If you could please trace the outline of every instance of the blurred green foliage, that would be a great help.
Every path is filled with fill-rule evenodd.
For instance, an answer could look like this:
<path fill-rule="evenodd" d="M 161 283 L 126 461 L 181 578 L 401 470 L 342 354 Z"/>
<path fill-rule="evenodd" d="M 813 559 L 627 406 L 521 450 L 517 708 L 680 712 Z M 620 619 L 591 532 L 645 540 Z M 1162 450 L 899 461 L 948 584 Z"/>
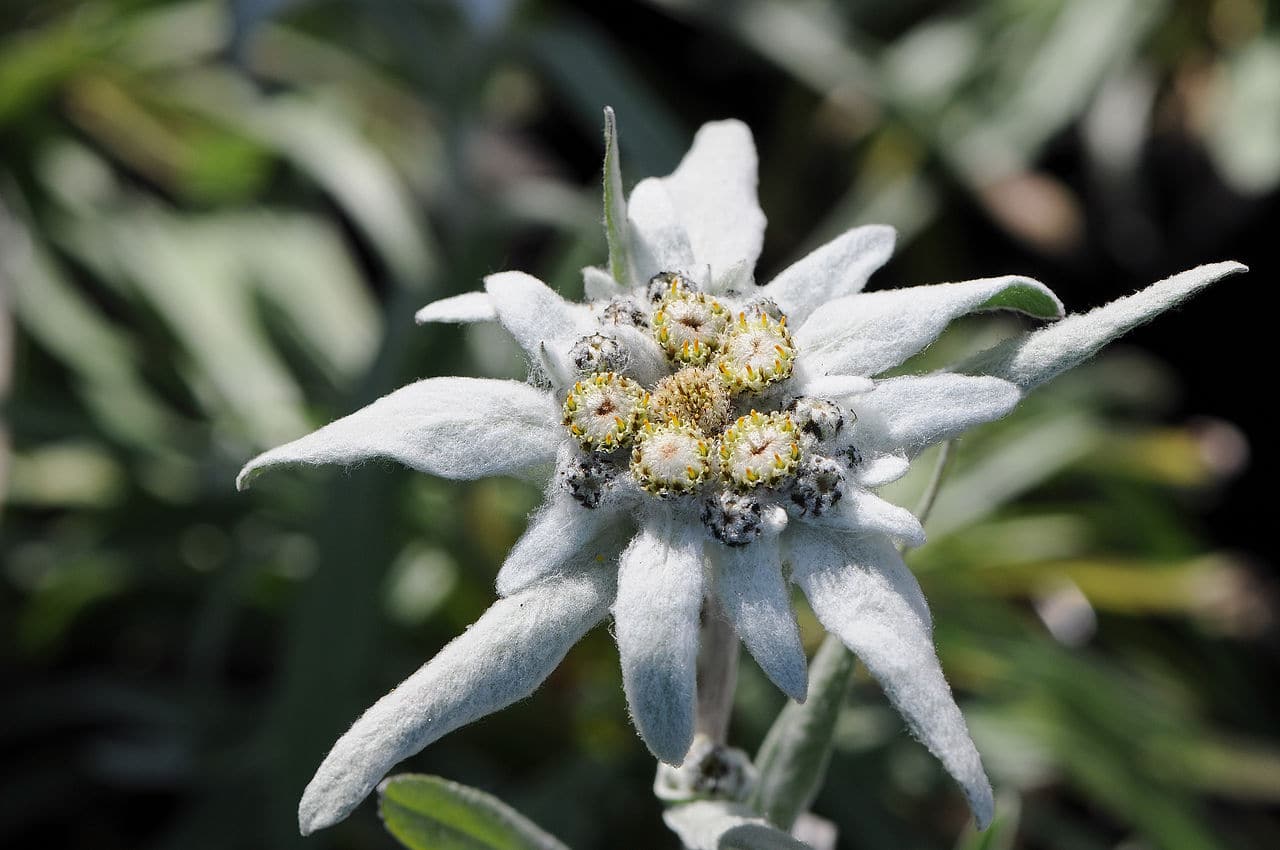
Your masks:
<path fill-rule="evenodd" d="M 762 148 L 761 192 L 770 227 L 763 270 L 771 271 L 850 225 L 878 220 L 900 228 L 901 256 L 877 278 L 883 286 L 1016 271 L 1038 272 L 1076 308 L 1196 262 L 1249 253 L 1251 227 L 1266 227 L 1280 181 L 1280 32 L 1259 0 L 998 0 L 984 3 L 667 0 L 605 8 L 507 0 L 336 3 L 61 1 L 0 9 L 0 508 L 1 753 L 0 840 L 7 846 L 241 848 L 294 846 L 296 797 L 330 743 L 355 716 L 487 607 L 494 572 L 539 494 L 523 482 L 447 483 L 388 468 L 280 476 L 239 497 L 231 483 L 242 461 L 419 375 L 524 373 L 517 351 L 492 327 L 414 329 L 412 311 L 430 299 L 474 288 L 485 272 L 520 267 L 573 294 L 581 266 L 605 259 L 599 195 L 600 107 L 618 110 L 625 180 L 670 169 L 700 121 L 736 113 L 751 123 Z M 1189 419 L 1177 400 L 1199 377 L 1133 352 L 1105 358 L 1034 396 L 1017 415 L 966 439 L 914 563 L 936 614 L 939 649 L 1002 798 L 998 827 L 961 847 L 1221 849 L 1280 846 L 1280 760 L 1272 578 L 1198 517 L 1248 458 L 1244 435 L 1223 421 Z M 649 790 L 653 766 L 627 723 L 612 642 L 602 629 L 581 644 L 535 698 L 434 745 L 411 764 L 492 791 L 575 847 L 672 846 Z M 952 847 L 968 815 L 942 773 L 864 678 L 841 714 L 829 781 L 814 805 L 852 847 Z M 735 716 L 735 739 L 754 748 L 783 700 L 747 663 Z M 390 847 L 370 806 L 310 846 Z M 953 330 L 911 369 L 996 338 L 1003 326 L 975 319 Z M 923 482 L 915 476 L 890 495 L 907 505 Z M 812 649 L 821 633 L 807 612 L 801 624 Z"/>

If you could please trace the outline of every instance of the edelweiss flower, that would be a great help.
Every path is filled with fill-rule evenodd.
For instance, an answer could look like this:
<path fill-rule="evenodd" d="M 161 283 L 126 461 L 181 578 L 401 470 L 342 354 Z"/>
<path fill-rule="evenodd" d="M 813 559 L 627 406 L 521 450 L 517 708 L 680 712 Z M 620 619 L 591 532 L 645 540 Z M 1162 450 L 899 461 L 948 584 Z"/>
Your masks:
<path fill-rule="evenodd" d="M 992 817 L 992 791 L 932 647 L 930 610 L 896 546 L 923 543 L 922 525 L 911 513 L 876 496 L 874 489 L 900 477 L 922 449 L 1010 412 L 1025 390 L 1089 355 L 1108 339 L 1234 267 L 1231 263 L 1190 272 L 1140 294 L 1101 325 L 1084 315 L 1012 341 L 986 355 L 985 369 L 874 379 L 930 344 L 953 318 L 978 310 L 1011 308 L 1045 320 L 1061 316 L 1061 302 L 1037 281 L 1013 276 L 863 294 L 867 278 L 890 257 L 895 233 L 885 226 L 858 227 L 804 257 L 761 288 L 752 279 L 766 224 L 756 199 L 757 161 L 750 131 L 737 120 L 706 124 L 671 176 L 641 181 L 623 204 L 611 112 L 607 113 L 605 194 L 610 268 L 584 270 L 587 304 L 570 303 L 527 273 L 505 272 L 487 277 L 484 291 L 438 301 L 419 312 L 420 322 L 498 321 L 517 339 L 535 366 L 531 383 L 450 377 L 419 380 L 299 440 L 264 453 L 243 468 L 240 484 L 269 466 L 393 459 L 430 474 L 458 479 L 552 471 L 545 501 L 497 575 L 498 600 L 476 623 L 363 715 L 332 749 L 303 795 L 299 817 L 304 834 L 344 819 L 393 765 L 450 731 L 531 694 L 584 633 L 612 614 L 627 698 L 635 725 L 655 757 L 679 765 L 693 741 L 700 613 L 712 598 L 768 677 L 794 700 L 806 698 L 806 663 L 786 584 L 799 585 L 820 621 L 860 658 L 918 737 L 962 786 L 980 826 Z"/>

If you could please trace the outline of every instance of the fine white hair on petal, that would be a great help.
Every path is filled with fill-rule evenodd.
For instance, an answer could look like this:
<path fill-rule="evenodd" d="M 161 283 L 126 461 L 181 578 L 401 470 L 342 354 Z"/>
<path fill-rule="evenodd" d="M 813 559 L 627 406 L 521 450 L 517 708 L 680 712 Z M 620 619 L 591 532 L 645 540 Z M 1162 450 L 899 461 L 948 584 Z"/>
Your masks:
<path fill-rule="evenodd" d="M 763 672 L 787 695 L 798 702 L 804 702 L 807 694 L 807 663 L 789 594 L 782 576 L 778 537 L 769 536 L 742 547 L 709 546 L 713 563 L 714 588 L 726 617 Z"/>
<path fill-rule="evenodd" d="M 796 384 L 795 395 L 820 397 L 833 399 L 862 394 L 872 390 L 876 384 L 868 377 L 852 375 L 814 375 L 804 372 L 801 381 Z M 802 358 L 796 369 L 797 373 L 801 372 L 800 365 L 804 364 Z"/>
<path fill-rule="evenodd" d="M 816 249 L 787 268 L 760 290 L 760 294 L 773 300 L 798 328 L 820 306 L 835 299 L 861 292 L 871 275 L 888 261 L 892 254 L 897 232 L 891 227 L 880 225 L 867 225 L 854 228 Z"/>
<path fill-rule="evenodd" d="M 625 294 L 626 289 L 614 279 L 608 271 L 599 267 L 587 266 L 582 269 L 584 288 L 584 294 L 587 301 L 605 301 Z"/>
<path fill-rule="evenodd" d="M 512 596 L 496 601 L 480 619 L 441 650 L 434 658 L 367 710 L 334 746 L 303 793 L 299 809 L 299 826 L 304 836 L 344 819 L 371 791 L 391 767 L 451 731 L 530 695 L 562 660 L 569 648 L 606 615 L 613 588 L 611 571 L 589 563 L 576 571 L 549 579 Z"/>
<path fill-rule="evenodd" d="M 557 406 L 546 392 L 516 381 L 451 377 L 425 379 L 401 388 L 363 408 L 304 437 L 265 452 L 246 464 L 237 477 L 237 488 L 244 490 L 260 470 L 281 465 L 355 464 L 374 459 L 395 460 L 420 471 L 447 478 L 466 479 L 517 473 L 553 461 L 564 437 Z"/>
<path fill-rule="evenodd" d="M 555 484 L 557 489 L 531 518 L 525 532 L 512 548 L 499 571 L 496 581 L 496 590 L 500 596 L 509 596 L 550 575 L 562 572 L 567 566 L 575 562 L 593 540 L 622 520 L 623 508 L 616 499 L 607 501 L 592 509 L 585 508 Z M 613 569 L 611 564 L 604 568 Z"/>
<path fill-rule="evenodd" d="M 496 321 L 498 317 L 495 305 L 486 291 L 469 292 L 435 301 L 420 309 L 414 316 L 417 324 L 436 323 L 470 323 Z"/>
<path fill-rule="evenodd" d="M 716 800 L 702 800 L 669 807 L 663 813 L 663 820 L 679 839 L 682 845 L 690 850 L 812 850 L 810 846 L 771 825 L 755 811 L 745 804 Z"/>
<path fill-rule="evenodd" d="M 762 249 L 766 220 L 757 200 L 758 164 L 756 150 L 750 129 L 738 119 L 706 123 L 697 131 L 691 147 L 673 173 L 660 180 L 688 237 L 695 261 L 701 265 L 709 265 L 716 274 L 722 274 L 742 262 L 752 269 Z"/>
<path fill-rule="evenodd" d="M 923 545 L 925 541 L 925 532 L 919 520 L 911 511 L 891 503 L 860 487 L 846 484 L 842 486 L 842 498 L 830 509 L 819 515 L 807 514 L 796 518 L 803 523 L 842 530 L 847 533 L 863 535 L 883 535 L 911 547 Z"/>
<path fill-rule="evenodd" d="M 1224 277 L 1247 271 L 1247 266 L 1231 261 L 1204 265 L 1179 273 L 1135 293 L 1085 313 L 1071 316 L 1052 326 L 1018 336 L 977 355 L 960 369 L 965 372 L 995 375 L 1009 380 L 1028 390 L 1077 365 L 1092 356 L 1107 343 L 1180 303 L 1208 285 Z"/>
<path fill-rule="evenodd" d="M 1062 316 L 1061 302 L 1043 284 L 1026 277 L 1006 276 L 994 278 L 855 294 L 832 301 L 809 317 L 795 332 L 794 339 L 816 373 L 875 375 L 897 366 L 929 345 L 955 318 L 980 310 L 1009 309 L 1048 319 Z"/>
<path fill-rule="evenodd" d="M 848 437 L 861 451 L 903 453 L 913 456 L 929 446 L 953 437 L 974 426 L 1002 418 L 1014 409 L 1023 395 L 1016 385 L 995 377 L 939 373 L 925 376 L 903 376 L 877 381 L 875 389 L 859 398 L 856 408 L 858 418 Z"/>
<path fill-rule="evenodd" d="M 860 486 L 870 489 L 875 489 L 902 478 L 909 470 L 910 462 L 905 455 L 891 453 L 865 457 L 851 467 L 851 480 Z"/>
<path fill-rule="evenodd" d="M 695 257 L 689 238 L 679 218 L 666 189 L 658 178 L 647 178 L 636 185 L 628 201 L 628 222 L 632 235 L 633 260 L 639 280 L 644 283 L 660 272 L 679 272 L 692 273 Z"/>
<path fill-rule="evenodd" d="M 703 597 L 702 527 L 663 512 L 644 521 L 640 531 L 619 557 L 618 591 L 613 610 L 625 692 L 638 732 L 658 759 L 679 766 L 693 738 L 699 621 Z"/>
<path fill-rule="evenodd" d="M 558 360 L 564 358 L 574 343 L 599 329 L 587 307 L 567 301 L 537 278 L 522 272 L 509 271 L 490 275 L 485 278 L 485 287 L 493 302 L 500 322 L 530 357 L 540 363 L 544 358 L 544 349 Z"/>
<path fill-rule="evenodd" d="M 793 580 L 802 588 L 821 624 L 838 637 L 865 664 L 914 734 L 938 758 L 963 789 L 980 829 L 991 822 L 994 805 L 992 790 L 964 720 L 941 669 L 933 644 L 927 607 L 916 580 L 891 544 L 883 538 L 846 536 L 808 528 L 790 537 L 790 557 L 794 567 Z"/>
<path fill-rule="evenodd" d="M 652 335 L 636 328 L 624 325 L 616 325 L 600 331 L 605 335 L 612 337 L 622 344 L 627 354 L 627 365 L 623 373 L 648 387 L 671 373 L 665 354 Z"/>

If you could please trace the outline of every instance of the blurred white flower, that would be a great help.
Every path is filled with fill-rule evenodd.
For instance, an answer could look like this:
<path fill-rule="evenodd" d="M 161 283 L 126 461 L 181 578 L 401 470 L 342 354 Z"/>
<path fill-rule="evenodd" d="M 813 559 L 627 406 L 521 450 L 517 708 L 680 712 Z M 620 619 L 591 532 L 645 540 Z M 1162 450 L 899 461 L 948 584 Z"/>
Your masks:
<path fill-rule="evenodd" d="M 806 660 L 789 600 L 788 581 L 801 587 L 819 620 L 860 658 L 906 721 L 964 790 L 980 827 L 992 818 L 992 790 L 933 649 L 930 610 L 896 547 L 922 544 L 924 531 L 913 514 L 876 496 L 874 489 L 902 476 L 922 449 L 1009 413 L 1027 389 L 1090 355 L 1109 339 L 1240 265 L 1224 263 L 1191 271 L 1093 313 L 1014 338 L 963 370 L 875 379 L 929 345 L 954 318 L 979 310 L 1010 308 L 1044 320 L 1061 317 L 1061 302 L 1040 282 L 1011 276 L 863 294 L 868 277 L 891 256 L 895 232 L 883 226 L 857 227 L 800 260 L 762 287 L 752 279 L 766 224 L 756 199 L 757 155 L 747 126 L 727 120 L 703 126 L 679 167 L 667 178 L 642 180 L 623 205 L 613 136 L 607 137 L 606 216 L 610 239 L 610 270 L 584 269 L 587 304 L 570 303 L 527 273 L 505 272 L 487 277 L 484 290 L 435 302 L 418 313 L 420 322 L 499 321 L 535 364 L 531 383 L 450 377 L 419 380 L 308 436 L 260 455 L 240 472 L 240 487 L 268 466 L 393 459 L 433 475 L 462 479 L 553 470 L 545 501 L 497 575 L 498 600 L 476 623 L 363 715 L 332 749 L 303 795 L 299 823 L 305 834 L 344 819 L 393 765 L 445 734 L 531 694 L 587 630 L 612 615 L 632 720 L 654 756 L 679 765 L 693 740 L 699 621 L 707 597 L 713 598 L 771 681 L 794 700 L 807 695 Z"/>

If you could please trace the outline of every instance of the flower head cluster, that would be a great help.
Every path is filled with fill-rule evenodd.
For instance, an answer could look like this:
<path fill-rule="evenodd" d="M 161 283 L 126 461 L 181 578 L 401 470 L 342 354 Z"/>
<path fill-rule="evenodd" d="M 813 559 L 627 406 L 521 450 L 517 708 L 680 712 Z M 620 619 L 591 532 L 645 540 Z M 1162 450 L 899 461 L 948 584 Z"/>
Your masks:
<path fill-rule="evenodd" d="M 241 473 L 241 486 L 262 469 L 284 464 L 355 463 L 376 457 L 394 459 L 429 474 L 462 479 L 551 469 L 545 503 L 507 558 L 497 578 L 498 601 L 474 625 L 363 715 L 332 749 L 304 794 L 299 819 L 305 833 L 345 818 L 393 765 L 446 733 L 532 693 L 585 631 L 612 615 L 627 698 L 640 736 L 661 761 L 679 765 L 693 741 L 699 620 L 704 611 L 719 610 L 773 683 L 797 701 L 806 696 L 806 661 L 787 586 L 798 585 L 821 623 L 861 659 L 914 732 L 961 784 L 980 825 L 991 818 L 991 789 L 933 649 L 930 611 L 899 550 L 925 541 L 916 516 L 876 495 L 875 489 L 902 476 L 922 449 L 1009 413 L 1025 392 L 1093 354 L 1102 344 L 1241 266 L 1227 262 L 1191 270 L 1098 310 L 1018 335 L 965 364 L 934 374 L 878 378 L 927 346 L 958 316 L 1000 308 L 1054 321 L 1063 313 L 1059 299 L 1034 279 L 1012 276 L 865 293 L 862 288 L 893 251 L 894 231 L 877 225 L 855 228 L 797 261 L 762 287 L 753 280 L 766 222 L 756 200 L 756 154 L 749 130 L 737 120 L 706 124 L 675 173 L 641 181 L 624 201 L 612 119 L 607 113 L 605 195 L 609 265 L 584 270 L 586 304 L 569 303 L 532 276 L 510 271 L 487 277 L 484 290 L 438 301 L 419 312 L 420 322 L 499 322 L 527 352 L 538 380 L 528 382 L 436 377 L 407 386 L 310 435 L 256 457 Z"/>

